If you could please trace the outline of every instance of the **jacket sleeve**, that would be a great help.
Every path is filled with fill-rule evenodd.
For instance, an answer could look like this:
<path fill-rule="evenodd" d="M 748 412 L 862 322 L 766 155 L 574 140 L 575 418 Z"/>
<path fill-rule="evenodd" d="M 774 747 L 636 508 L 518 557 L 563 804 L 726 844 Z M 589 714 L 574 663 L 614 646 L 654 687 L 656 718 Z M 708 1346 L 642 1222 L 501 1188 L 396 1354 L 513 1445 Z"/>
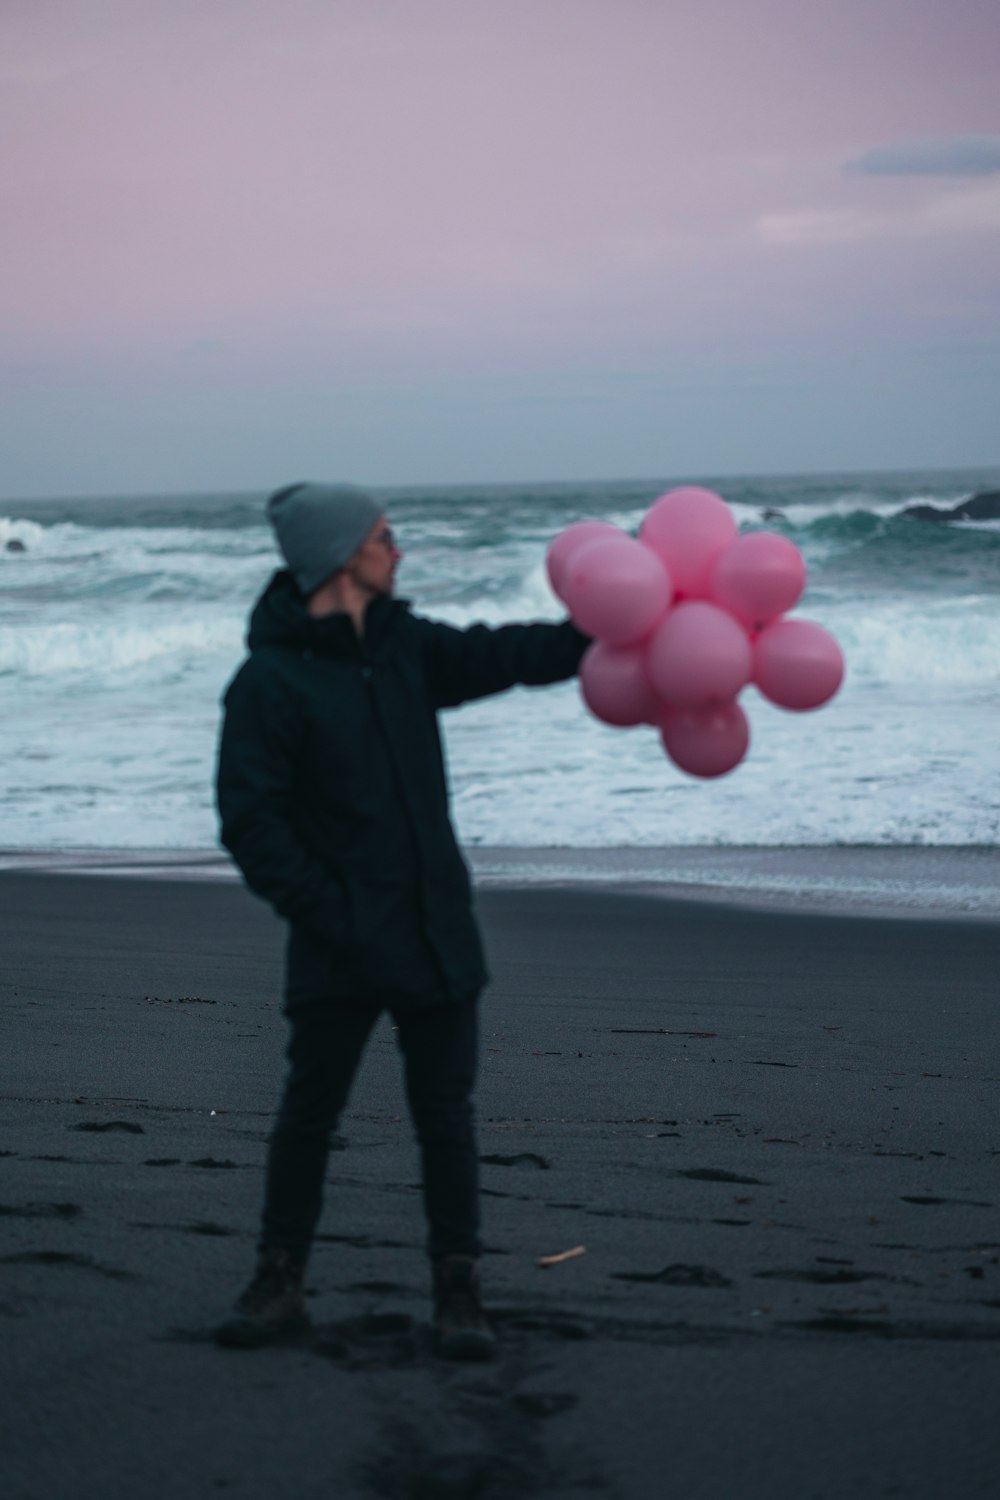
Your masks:
<path fill-rule="evenodd" d="M 568 620 L 561 623 L 514 624 L 493 628 L 480 624 L 464 629 L 415 617 L 421 636 L 422 660 L 434 708 L 453 707 L 467 701 L 502 692 L 516 685 L 539 686 L 559 682 L 575 676 L 582 656 L 591 641 Z"/>
<path fill-rule="evenodd" d="M 343 890 L 332 874 L 298 834 L 291 809 L 297 745 L 301 732 L 300 719 L 290 695 L 252 659 L 237 675 L 227 690 L 217 769 L 217 796 L 223 845 L 230 851 L 248 886 L 273 906 L 281 916 L 305 929 L 319 943 L 327 944 L 342 932 L 346 916 Z"/>

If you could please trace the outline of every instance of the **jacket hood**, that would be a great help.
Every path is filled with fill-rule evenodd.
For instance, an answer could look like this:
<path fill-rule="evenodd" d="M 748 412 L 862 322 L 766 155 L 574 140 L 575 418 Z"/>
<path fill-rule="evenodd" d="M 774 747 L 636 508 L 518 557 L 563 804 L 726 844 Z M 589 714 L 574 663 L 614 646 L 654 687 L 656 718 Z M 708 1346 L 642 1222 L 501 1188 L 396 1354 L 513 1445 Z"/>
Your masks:
<path fill-rule="evenodd" d="M 347 614 L 335 614 L 316 619 L 308 614 L 305 599 L 288 569 L 281 569 L 274 574 L 251 612 L 247 640 L 251 653 L 263 647 L 280 646 L 335 655 L 358 654 L 358 638 L 351 620 Z M 365 616 L 365 636 L 369 644 L 379 640 L 392 619 L 409 610 L 409 601 L 393 598 L 378 598 L 370 604 Z"/>

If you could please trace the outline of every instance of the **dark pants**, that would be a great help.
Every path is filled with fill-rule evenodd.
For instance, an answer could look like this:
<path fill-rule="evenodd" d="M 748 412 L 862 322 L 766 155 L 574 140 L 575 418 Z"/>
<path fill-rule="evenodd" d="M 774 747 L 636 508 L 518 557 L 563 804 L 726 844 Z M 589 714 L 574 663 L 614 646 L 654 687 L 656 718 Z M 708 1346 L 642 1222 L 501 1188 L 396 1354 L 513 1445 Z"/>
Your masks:
<path fill-rule="evenodd" d="M 330 1137 L 337 1125 L 367 1040 L 382 1007 L 317 1004 L 292 1013 L 288 1077 L 270 1145 L 260 1249 L 286 1249 L 305 1262 L 319 1218 Z M 422 1156 L 424 1201 L 429 1230 L 428 1247 L 431 1257 L 449 1254 L 479 1255 L 478 1161 L 472 1100 L 477 1054 L 477 1005 L 473 1001 L 393 1012 L 404 1063 L 407 1098 Z"/>

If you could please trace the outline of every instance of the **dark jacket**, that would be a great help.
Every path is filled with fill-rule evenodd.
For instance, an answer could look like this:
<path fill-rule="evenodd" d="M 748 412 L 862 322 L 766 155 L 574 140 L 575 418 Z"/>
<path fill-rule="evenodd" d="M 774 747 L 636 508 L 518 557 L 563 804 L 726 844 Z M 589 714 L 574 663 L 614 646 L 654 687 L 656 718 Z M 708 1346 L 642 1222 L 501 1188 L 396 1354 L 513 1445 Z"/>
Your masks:
<path fill-rule="evenodd" d="M 435 712 L 521 684 L 544 685 L 573 676 L 588 641 L 569 623 L 456 628 L 412 615 L 408 602 L 383 597 L 368 607 L 363 638 L 345 613 L 312 619 L 288 572 L 277 572 L 252 614 L 248 657 L 227 690 L 218 766 L 218 796 L 222 837 L 250 887 L 290 922 L 286 999 L 288 1008 L 318 1000 L 379 1000 L 396 1005 L 425 1005 L 474 997 L 487 977 L 466 868 L 450 823 L 445 769 Z"/>

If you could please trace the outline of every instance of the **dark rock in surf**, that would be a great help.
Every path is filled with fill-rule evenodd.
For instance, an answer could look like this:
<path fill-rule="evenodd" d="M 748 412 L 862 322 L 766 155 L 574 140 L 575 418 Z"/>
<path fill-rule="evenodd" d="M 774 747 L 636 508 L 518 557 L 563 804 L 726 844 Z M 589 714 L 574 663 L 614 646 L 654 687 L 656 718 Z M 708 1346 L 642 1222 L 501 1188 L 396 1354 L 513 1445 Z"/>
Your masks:
<path fill-rule="evenodd" d="M 987 520 L 1000 519 L 1000 491 L 994 491 L 977 494 L 946 509 L 924 504 L 918 504 L 906 507 L 900 514 L 915 519 L 943 523 L 961 520 Z"/>
<path fill-rule="evenodd" d="M 996 491 L 979 493 L 954 508 L 955 519 L 982 520 L 1000 519 L 1000 490 Z"/>
<path fill-rule="evenodd" d="M 17 554 L 24 554 L 27 550 L 26 545 L 20 539 L 14 538 L 8 540 L 5 545 L 5 549 L 8 553 Z"/>
<path fill-rule="evenodd" d="M 940 509 L 936 507 L 924 504 L 918 504 L 905 508 L 900 514 L 904 517 L 926 521 L 937 522 L 948 522 L 954 519 L 952 511 Z"/>

